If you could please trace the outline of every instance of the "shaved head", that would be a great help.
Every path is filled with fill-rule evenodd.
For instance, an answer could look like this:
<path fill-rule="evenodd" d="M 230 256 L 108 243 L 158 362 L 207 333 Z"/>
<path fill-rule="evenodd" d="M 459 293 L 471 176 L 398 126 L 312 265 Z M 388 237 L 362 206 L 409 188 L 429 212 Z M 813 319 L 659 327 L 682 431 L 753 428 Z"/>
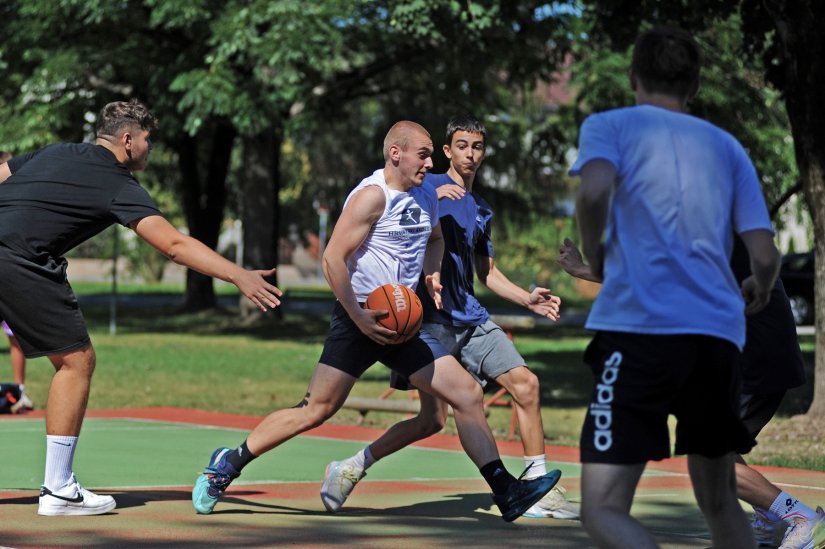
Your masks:
<path fill-rule="evenodd" d="M 430 134 L 424 127 L 417 123 L 407 120 L 398 122 L 391 127 L 384 140 L 383 153 L 385 161 L 389 161 L 389 150 L 394 144 L 402 150 L 406 150 L 409 142 L 410 138 L 417 134 L 422 134 L 429 138 Z"/>

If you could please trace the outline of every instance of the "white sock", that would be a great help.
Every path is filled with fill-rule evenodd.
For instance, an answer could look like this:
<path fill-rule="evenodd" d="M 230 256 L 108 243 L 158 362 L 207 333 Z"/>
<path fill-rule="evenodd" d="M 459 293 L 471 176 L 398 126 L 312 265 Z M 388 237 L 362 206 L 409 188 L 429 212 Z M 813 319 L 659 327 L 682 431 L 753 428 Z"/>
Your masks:
<path fill-rule="evenodd" d="M 346 461 L 355 468 L 362 471 L 366 471 L 375 461 L 368 447 L 366 447 L 353 456 L 347 459 Z"/>
<path fill-rule="evenodd" d="M 524 456 L 524 462 L 527 469 L 523 477 L 528 480 L 540 477 L 547 473 L 546 466 L 546 458 L 544 454 L 540 455 L 534 456 Z"/>
<path fill-rule="evenodd" d="M 44 486 L 52 491 L 58 491 L 69 484 L 71 480 L 73 468 L 73 459 L 78 439 L 76 436 L 61 436 L 47 435 L 45 479 Z"/>
<path fill-rule="evenodd" d="M 771 505 L 770 511 L 778 515 L 784 521 L 790 525 L 794 525 L 794 519 L 802 517 L 808 520 L 814 520 L 817 515 L 815 511 L 784 491 L 782 491 L 777 497 Z"/>

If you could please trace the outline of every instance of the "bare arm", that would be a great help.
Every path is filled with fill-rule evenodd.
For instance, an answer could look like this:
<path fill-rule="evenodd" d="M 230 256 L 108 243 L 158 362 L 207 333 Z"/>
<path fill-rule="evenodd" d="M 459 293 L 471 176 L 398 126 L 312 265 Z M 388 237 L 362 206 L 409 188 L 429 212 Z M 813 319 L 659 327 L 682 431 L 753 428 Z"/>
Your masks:
<path fill-rule="evenodd" d="M 5 163 L 0 164 L 0 184 L 4 182 L 7 178 L 11 176 L 11 172 L 7 162 L 3 162 Z"/>
<path fill-rule="evenodd" d="M 559 319 L 560 298 L 551 294 L 549 289 L 538 287 L 529 293 L 514 283 L 502 272 L 498 269 L 492 257 L 476 255 L 475 262 L 477 274 L 481 282 L 497 295 L 525 308 L 540 316 L 555 320 Z"/>
<path fill-rule="evenodd" d="M 740 235 L 749 253 L 751 270 L 753 274 L 742 282 L 741 287 L 743 296 L 746 302 L 745 314 L 754 314 L 763 308 L 769 301 L 771 292 L 780 267 L 780 254 L 775 245 L 770 230 L 754 230 L 741 233 Z"/>
<path fill-rule="evenodd" d="M 353 196 L 337 222 L 324 253 L 322 264 L 325 276 L 333 292 L 352 320 L 363 333 L 378 343 L 385 344 L 390 343 L 395 332 L 383 327 L 377 323 L 377 318 L 389 312 L 385 310 L 381 311 L 361 309 L 353 290 L 347 266 L 347 261 L 367 237 L 372 227 L 382 214 L 385 206 L 385 198 L 382 190 L 375 185 L 362 190 Z"/>
<path fill-rule="evenodd" d="M 585 164 L 581 172 L 581 184 L 577 193 L 576 208 L 579 229 L 581 236 L 582 250 L 593 274 L 600 279 L 603 278 L 604 248 L 602 239 L 607 223 L 612 191 L 616 178 L 616 170 L 612 164 L 603 160 L 593 160 Z"/>
<path fill-rule="evenodd" d="M 174 262 L 183 265 L 206 275 L 235 284 L 241 292 L 245 296 L 263 311 L 277 307 L 280 303 L 278 298 L 283 294 L 278 288 L 266 281 L 264 277 L 274 274 L 275 269 L 249 271 L 226 259 L 196 239 L 181 233 L 163 217 L 155 215 L 145 217 L 131 224 L 131 228 L 143 239 Z"/>

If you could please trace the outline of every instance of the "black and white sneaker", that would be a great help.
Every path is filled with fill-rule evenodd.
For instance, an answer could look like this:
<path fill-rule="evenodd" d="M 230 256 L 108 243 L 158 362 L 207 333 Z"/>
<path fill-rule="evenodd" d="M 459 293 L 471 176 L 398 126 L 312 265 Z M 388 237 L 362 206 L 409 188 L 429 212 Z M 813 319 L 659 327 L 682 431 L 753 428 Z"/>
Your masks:
<path fill-rule="evenodd" d="M 557 468 L 542 476 L 529 480 L 519 480 L 512 482 L 505 493 L 498 495 L 493 494 L 493 500 L 499 508 L 505 521 L 510 522 L 520 517 L 536 503 L 544 497 L 559 481 L 561 473 Z"/>
<path fill-rule="evenodd" d="M 81 487 L 73 474 L 70 482 L 66 487 L 54 492 L 43 486 L 40 492 L 38 514 L 45 516 L 58 516 L 73 515 L 77 516 L 105 514 L 113 510 L 116 506 L 114 498 L 110 496 L 98 495 Z"/>

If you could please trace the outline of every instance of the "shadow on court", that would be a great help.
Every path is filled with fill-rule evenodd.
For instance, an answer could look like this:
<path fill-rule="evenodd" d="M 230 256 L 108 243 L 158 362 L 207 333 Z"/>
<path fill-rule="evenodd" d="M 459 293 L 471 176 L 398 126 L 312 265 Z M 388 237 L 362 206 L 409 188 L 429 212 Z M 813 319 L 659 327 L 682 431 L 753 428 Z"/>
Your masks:
<path fill-rule="evenodd" d="M 328 424 L 257 460 L 229 489 L 210 516 L 196 515 L 191 505 L 190 490 L 204 452 L 224 438 L 237 439 L 238 430 L 246 430 L 261 418 L 193 410 L 148 408 L 135 410 L 91 411 L 78 475 L 98 484 L 88 486 L 98 492 L 115 496 L 118 509 L 101 517 L 38 517 L 36 487 L 42 479 L 42 426 L 32 418 L 0 419 L 0 430 L 17 442 L 16 453 L 7 457 L 0 475 L 0 545 L 19 548 L 40 547 L 152 548 L 227 547 L 250 548 L 278 547 L 323 548 L 330 547 L 399 549 L 448 547 L 497 548 L 586 548 L 593 547 L 578 521 L 524 518 L 505 524 L 492 502 L 486 486 L 453 437 L 435 436 L 424 445 L 399 453 L 397 462 L 386 462 L 382 472 L 377 465 L 336 515 L 325 511 L 319 497 L 321 471 L 329 455 L 345 454 L 377 435 L 372 429 Z M 633 512 L 665 548 L 707 547 L 710 543 L 686 476 L 684 460 L 668 460 L 652 465 L 642 479 L 634 501 Z M 825 473 L 775 468 L 761 468 L 773 481 L 793 486 L 803 500 L 818 502 L 825 491 Z M 578 468 L 570 455 L 557 465 L 565 471 L 562 482 L 574 502 L 578 497 Z M 520 456 L 520 443 L 500 442 L 502 456 Z M 561 457 L 565 448 L 551 447 L 547 453 Z M 168 449 L 160 458 L 156 447 Z"/>

